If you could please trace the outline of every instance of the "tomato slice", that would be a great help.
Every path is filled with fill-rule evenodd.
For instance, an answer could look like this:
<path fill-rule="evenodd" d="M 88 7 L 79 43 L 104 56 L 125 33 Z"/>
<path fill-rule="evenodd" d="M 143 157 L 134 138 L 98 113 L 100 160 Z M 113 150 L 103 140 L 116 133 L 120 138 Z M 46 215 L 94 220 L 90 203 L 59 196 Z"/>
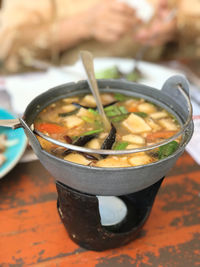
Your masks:
<path fill-rule="evenodd" d="M 45 132 L 49 134 L 61 134 L 66 132 L 67 130 L 68 129 L 64 127 L 57 124 L 51 123 L 39 123 L 35 125 L 35 128 L 39 131 L 44 133 Z"/>

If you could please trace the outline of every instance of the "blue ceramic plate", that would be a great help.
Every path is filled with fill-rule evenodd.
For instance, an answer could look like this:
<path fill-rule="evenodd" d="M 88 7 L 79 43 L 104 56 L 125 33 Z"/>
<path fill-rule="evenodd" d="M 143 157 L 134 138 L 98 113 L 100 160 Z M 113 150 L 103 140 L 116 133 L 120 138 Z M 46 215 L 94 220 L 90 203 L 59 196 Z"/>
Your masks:
<path fill-rule="evenodd" d="M 4 153 L 6 160 L 0 167 L 0 178 L 1 178 L 7 174 L 18 162 L 23 154 L 26 148 L 27 143 L 27 139 L 23 129 L 18 129 L 14 130 L 10 129 L 12 128 L 0 127 L 0 134 L 4 134 L 7 136 L 7 140 L 12 142 L 15 144 L 14 145 L 7 147 L 7 148 Z M 3 109 L 0 109 L 0 119 L 11 119 L 15 118 L 14 116 L 7 111 Z"/>

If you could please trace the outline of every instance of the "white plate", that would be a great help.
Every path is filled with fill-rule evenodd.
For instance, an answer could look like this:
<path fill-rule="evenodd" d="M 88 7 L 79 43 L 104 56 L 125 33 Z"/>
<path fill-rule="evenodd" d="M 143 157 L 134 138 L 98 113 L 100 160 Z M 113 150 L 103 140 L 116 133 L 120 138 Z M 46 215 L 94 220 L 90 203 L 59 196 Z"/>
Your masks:
<path fill-rule="evenodd" d="M 167 79 L 172 76 L 179 73 L 180 75 L 180 72 L 164 67 L 160 65 L 142 61 L 140 62 L 139 62 L 138 66 L 144 76 L 145 77 L 138 82 L 159 89 L 161 89 L 162 86 Z M 134 65 L 134 61 L 133 59 L 113 58 L 95 58 L 94 62 L 95 72 L 100 72 L 98 71 L 104 70 L 111 67 L 116 66 L 120 69 L 121 72 L 126 73 L 130 72 L 133 69 Z M 86 76 L 83 69 L 82 64 L 79 60 L 74 66 L 74 72 L 75 70 L 79 74 L 81 79 L 86 79 Z"/>

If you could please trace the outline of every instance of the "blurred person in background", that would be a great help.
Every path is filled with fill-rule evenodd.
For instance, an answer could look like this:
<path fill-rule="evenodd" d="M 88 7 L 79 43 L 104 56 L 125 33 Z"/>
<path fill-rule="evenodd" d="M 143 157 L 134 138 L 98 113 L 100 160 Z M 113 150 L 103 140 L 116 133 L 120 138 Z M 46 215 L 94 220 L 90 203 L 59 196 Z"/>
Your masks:
<path fill-rule="evenodd" d="M 165 47 L 166 57 L 170 59 L 175 59 L 186 60 L 186 62 L 192 60 L 200 60 L 200 0 L 160 0 L 154 0 L 154 2 L 159 2 L 159 7 L 150 27 L 150 29 L 147 27 L 143 27 L 135 38 L 138 42 L 145 45 L 148 41 L 150 45 L 167 44 L 169 40 L 174 46 Z M 171 7 L 176 9 L 176 17 L 174 20 L 174 26 L 173 22 L 169 23 L 165 23 L 162 18 L 166 17 L 167 9 L 167 5 Z M 157 36 L 157 38 L 152 38 L 152 36 Z"/>
<path fill-rule="evenodd" d="M 149 23 L 144 25 L 137 17 L 133 8 L 125 3 L 115 0 L 46 0 L 37 1 L 17 0 L 3 0 L 0 16 L 0 59 L 4 70 L 8 72 L 14 72 L 21 71 L 32 65 L 35 58 L 45 60 L 51 58 L 53 63 L 73 64 L 76 61 L 80 50 L 90 50 L 96 56 L 134 57 L 142 44 L 149 44 L 150 49 L 145 56 L 145 60 L 159 60 L 163 52 L 164 45 L 171 41 L 177 42 L 179 46 L 179 51 L 175 51 L 177 56 L 181 56 L 181 49 L 183 50 L 186 57 L 200 57 L 199 44 L 200 20 L 200 4 L 198 0 L 191 0 L 189 4 L 187 0 L 149 0 L 155 7 L 155 15 Z M 173 7 L 177 7 L 177 17 L 166 23 L 165 18 Z M 186 40 L 186 50 L 183 44 Z"/>

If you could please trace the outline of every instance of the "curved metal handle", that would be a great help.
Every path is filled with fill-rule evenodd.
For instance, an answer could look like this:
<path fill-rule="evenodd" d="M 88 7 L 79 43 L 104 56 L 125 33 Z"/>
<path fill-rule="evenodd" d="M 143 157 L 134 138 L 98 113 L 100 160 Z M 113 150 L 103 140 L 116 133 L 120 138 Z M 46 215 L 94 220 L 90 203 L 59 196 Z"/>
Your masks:
<path fill-rule="evenodd" d="M 186 117 L 184 125 L 182 127 L 182 131 L 184 131 L 187 127 L 192 118 L 192 105 L 190 100 L 189 87 L 189 83 L 185 76 L 183 75 L 175 75 L 171 77 L 164 83 L 164 84 L 162 88 L 163 93 L 167 94 L 167 95 L 176 100 L 176 102 L 180 104 L 180 106 L 181 106 L 185 107 L 187 104 L 187 109 L 185 109 L 186 113 Z"/>
<path fill-rule="evenodd" d="M 173 90 L 176 89 L 179 84 L 183 89 L 189 98 L 189 83 L 187 79 L 184 75 L 175 75 L 167 79 L 162 87 L 162 92 L 176 99 L 177 101 L 179 98 L 180 96 L 177 90 Z M 178 96 L 178 99 L 177 98 Z"/>
<path fill-rule="evenodd" d="M 0 126 L 3 127 L 9 127 L 13 129 L 21 128 L 22 127 L 21 123 L 19 119 L 9 119 L 5 120 L 0 120 Z"/>

